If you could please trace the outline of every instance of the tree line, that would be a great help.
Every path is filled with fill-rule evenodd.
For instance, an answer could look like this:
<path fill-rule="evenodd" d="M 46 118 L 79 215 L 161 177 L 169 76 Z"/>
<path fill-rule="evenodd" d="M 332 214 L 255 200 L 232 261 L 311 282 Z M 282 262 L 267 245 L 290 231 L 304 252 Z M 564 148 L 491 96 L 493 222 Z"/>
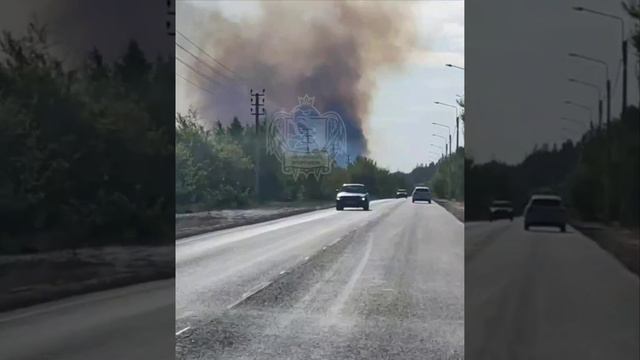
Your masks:
<path fill-rule="evenodd" d="M 591 129 L 578 141 L 574 143 L 568 140 L 558 146 L 545 144 L 535 149 L 518 165 L 509 165 L 494 161 L 482 164 L 474 164 L 472 159 L 465 160 L 465 171 L 467 179 L 465 190 L 466 196 L 465 218 L 470 219 L 485 219 L 488 214 L 488 206 L 493 199 L 504 199 L 513 201 L 516 212 L 521 213 L 532 193 L 552 193 L 561 195 L 564 199 L 575 217 L 590 221 L 617 222 L 625 226 L 637 227 L 640 216 L 638 201 L 639 194 L 640 113 L 637 107 L 631 106 L 624 111 L 622 118 L 613 119 L 608 130 Z"/>
<path fill-rule="evenodd" d="M 197 111 L 190 110 L 185 114 L 176 114 L 176 212 L 193 212 L 219 208 L 238 208 L 254 206 L 264 202 L 331 201 L 335 200 L 335 190 L 345 183 L 361 183 L 366 185 L 374 198 L 393 197 L 397 189 L 402 188 L 410 190 L 417 184 L 426 185 L 437 172 L 438 164 L 419 164 L 410 173 L 392 172 L 377 165 L 376 161 L 364 156 L 356 157 L 354 161 L 346 166 L 334 166 L 330 173 L 317 179 L 312 176 L 295 179 L 282 172 L 280 162 L 273 156 L 267 154 L 264 148 L 264 125 L 261 125 L 257 134 L 254 125 L 243 125 L 236 116 L 226 127 L 219 120 L 211 130 L 203 127 L 204 120 L 199 118 Z M 255 192 L 255 171 L 259 172 L 259 194 Z M 260 156 L 258 170 L 256 166 L 256 156 Z M 258 152 L 254 151 L 257 143 L 260 148 Z"/>
<path fill-rule="evenodd" d="M 0 207 L 2 226 L 0 230 L 0 253 L 33 252 L 64 248 L 110 244 L 158 244 L 173 241 L 173 162 L 174 66 L 174 58 L 148 59 L 135 41 L 124 44 L 121 57 L 107 61 L 97 48 L 88 52 L 82 65 L 73 68 L 53 55 L 45 27 L 32 22 L 22 37 L 3 30 L 0 40 Z"/>

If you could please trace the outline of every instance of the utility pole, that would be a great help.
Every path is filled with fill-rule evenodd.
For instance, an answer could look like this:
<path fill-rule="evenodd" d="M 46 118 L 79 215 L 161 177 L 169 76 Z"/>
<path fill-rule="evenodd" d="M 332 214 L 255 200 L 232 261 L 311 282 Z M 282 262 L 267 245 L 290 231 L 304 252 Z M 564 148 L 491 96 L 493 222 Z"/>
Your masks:
<path fill-rule="evenodd" d="M 623 29 L 622 56 L 622 63 L 623 71 L 622 75 L 623 79 L 622 86 L 622 101 L 621 120 L 624 115 L 627 104 L 627 41 L 628 40 L 624 39 L 625 34 Z"/>
<path fill-rule="evenodd" d="M 456 110 L 456 151 L 459 147 L 459 117 L 457 107 Z"/>
<path fill-rule="evenodd" d="M 602 124 L 603 106 L 603 102 L 601 98 L 600 97 L 598 104 L 598 114 L 599 112 L 598 119 L 598 130 L 601 130 L 602 128 Z"/>
<path fill-rule="evenodd" d="M 607 117 L 606 122 L 607 130 L 606 128 L 607 134 L 609 131 L 610 122 L 611 116 L 611 84 L 609 78 L 607 77 L 606 87 L 607 105 Z"/>
<path fill-rule="evenodd" d="M 255 193 L 256 201 L 259 201 L 260 183 L 260 154 L 261 156 L 260 147 L 260 117 L 265 115 L 264 105 L 265 99 L 265 88 L 260 92 L 254 92 L 252 88 L 250 91 L 251 98 L 251 104 L 253 107 L 250 114 L 255 116 L 255 130 L 256 134 L 255 145 Z"/>
<path fill-rule="evenodd" d="M 168 19 L 166 22 L 167 34 L 170 36 L 175 36 L 175 14 L 174 1 L 170 0 L 167 0 L 167 5 L 168 9 L 167 11 Z"/>
<path fill-rule="evenodd" d="M 450 133 L 449 136 L 449 150 L 450 152 L 449 152 L 451 156 L 451 146 L 452 137 Z"/>

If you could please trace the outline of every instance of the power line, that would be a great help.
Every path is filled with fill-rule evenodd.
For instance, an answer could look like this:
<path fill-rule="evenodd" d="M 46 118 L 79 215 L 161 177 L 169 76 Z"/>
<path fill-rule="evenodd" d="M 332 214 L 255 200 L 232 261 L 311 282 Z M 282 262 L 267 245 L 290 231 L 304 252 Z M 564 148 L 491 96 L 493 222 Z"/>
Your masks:
<path fill-rule="evenodd" d="M 233 81 L 237 84 L 245 87 L 245 90 L 249 90 L 249 87 L 245 79 L 244 79 L 228 67 L 212 56 L 201 47 L 184 34 L 177 30 L 176 31 L 177 33 L 189 42 L 193 46 L 213 60 L 217 64 L 235 76 L 227 76 L 226 79 Z M 211 65 L 192 53 L 176 42 L 176 45 L 182 49 L 201 62 L 205 64 L 215 71 L 215 70 Z M 282 109 L 283 107 L 267 98 L 266 102 L 278 109 Z M 213 81 L 220 85 L 223 85 L 218 82 Z M 203 77 L 205 76 L 199 73 Z M 190 67 L 189 65 L 185 64 Z"/>
<path fill-rule="evenodd" d="M 214 61 L 220 66 L 232 74 L 236 75 L 237 77 L 237 74 L 230 69 L 203 49 L 185 35 L 179 31 L 177 31 L 177 33 L 202 52 Z"/>
<path fill-rule="evenodd" d="M 213 67 L 208 63 L 204 61 L 178 43 L 176 41 L 176 46 L 177 46 L 181 49 L 186 52 L 198 61 L 210 68 L 215 74 L 220 76 L 224 78 L 224 79 L 228 79 L 226 75 L 222 73 L 218 70 Z"/>
<path fill-rule="evenodd" d="M 200 86 L 178 73 L 175 75 L 181 78 L 195 87 L 207 92 L 213 95 L 215 95 L 213 92 L 205 88 Z"/>
<path fill-rule="evenodd" d="M 215 83 L 218 85 L 223 85 L 220 82 L 207 76 L 203 74 L 180 58 L 176 56 L 176 60 L 180 62 L 184 65 L 186 66 L 195 73 L 199 75 L 207 80 Z"/>

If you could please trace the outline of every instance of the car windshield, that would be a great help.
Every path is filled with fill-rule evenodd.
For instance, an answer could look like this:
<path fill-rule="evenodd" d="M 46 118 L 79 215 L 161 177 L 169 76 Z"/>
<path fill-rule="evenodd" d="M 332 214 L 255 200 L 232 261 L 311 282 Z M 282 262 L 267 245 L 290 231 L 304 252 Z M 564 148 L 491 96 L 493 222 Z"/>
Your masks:
<path fill-rule="evenodd" d="M 532 201 L 532 205 L 536 206 L 551 207 L 557 207 L 561 206 L 561 201 L 557 199 L 535 199 Z"/>
<path fill-rule="evenodd" d="M 342 192 L 359 193 L 365 193 L 366 191 L 365 187 L 361 185 L 344 185 L 346 186 L 342 186 L 341 190 Z"/>

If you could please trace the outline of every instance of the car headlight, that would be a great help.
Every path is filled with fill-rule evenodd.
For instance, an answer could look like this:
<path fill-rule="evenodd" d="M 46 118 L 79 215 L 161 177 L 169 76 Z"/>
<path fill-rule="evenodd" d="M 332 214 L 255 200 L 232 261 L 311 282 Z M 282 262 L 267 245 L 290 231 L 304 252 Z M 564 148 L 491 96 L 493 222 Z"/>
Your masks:
<path fill-rule="evenodd" d="M 338 201 L 342 199 L 338 196 L 339 197 L 336 197 L 337 202 Z"/>
<path fill-rule="evenodd" d="M 365 199 L 366 201 L 366 197 L 362 197 L 363 202 Z"/>

